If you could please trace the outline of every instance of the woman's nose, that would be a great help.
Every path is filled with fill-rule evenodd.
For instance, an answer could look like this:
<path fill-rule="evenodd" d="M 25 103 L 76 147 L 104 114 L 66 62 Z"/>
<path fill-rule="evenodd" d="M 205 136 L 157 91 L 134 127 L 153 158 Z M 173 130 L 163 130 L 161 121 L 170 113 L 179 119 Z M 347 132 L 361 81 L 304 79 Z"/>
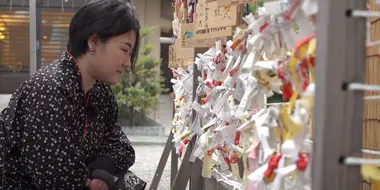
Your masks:
<path fill-rule="evenodd" d="M 125 61 L 124 61 L 122 66 L 127 68 L 128 67 L 132 66 L 131 65 L 130 57 L 128 56 Z"/>

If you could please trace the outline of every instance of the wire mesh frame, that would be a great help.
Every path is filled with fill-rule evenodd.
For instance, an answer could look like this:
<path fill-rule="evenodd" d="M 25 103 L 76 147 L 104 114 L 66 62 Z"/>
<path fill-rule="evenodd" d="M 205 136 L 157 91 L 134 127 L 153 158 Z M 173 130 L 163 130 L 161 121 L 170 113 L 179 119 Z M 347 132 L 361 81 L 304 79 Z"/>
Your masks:
<path fill-rule="evenodd" d="M 380 151 L 380 141 L 377 139 L 380 135 L 380 101 L 376 100 L 367 100 L 364 102 L 363 115 L 363 148 L 373 150 Z M 366 70 L 365 83 L 369 84 L 380 85 L 380 78 L 377 76 L 380 70 L 379 65 L 379 46 L 367 48 L 366 61 Z M 370 19 L 371 25 L 370 31 L 371 39 L 369 40 L 373 41 L 380 40 L 380 35 L 378 34 L 380 31 L 380 19 L 376 18 L 374 19 Z M 362 180 L 361 189 L 364 190 L 376 190 L 372 185 L 371 181 Z M 371 10 L 378 11 L 380 10 L 380 7 L 375 5 L 375 0 L 370 0 L 369 3 L 371 7 Z M 365 92 L 365 96 L 378 95 L 380 94 L 377 92 Z M 367 158 L 380 158 L 377 156 L 376 156 L 366 154 L 362 155 Z"/>

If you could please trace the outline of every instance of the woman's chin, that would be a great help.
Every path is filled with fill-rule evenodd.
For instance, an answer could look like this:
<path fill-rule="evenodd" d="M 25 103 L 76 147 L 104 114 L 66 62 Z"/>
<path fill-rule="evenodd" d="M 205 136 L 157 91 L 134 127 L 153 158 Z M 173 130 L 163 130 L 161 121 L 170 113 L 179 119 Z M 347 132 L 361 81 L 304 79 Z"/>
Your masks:
<path fill-rule="evenodd" d="M 110 79 L 101 81 L 104 83 L 110 85 L 115 85 L 119 82 L 119 78 L 112 78 Z"/>

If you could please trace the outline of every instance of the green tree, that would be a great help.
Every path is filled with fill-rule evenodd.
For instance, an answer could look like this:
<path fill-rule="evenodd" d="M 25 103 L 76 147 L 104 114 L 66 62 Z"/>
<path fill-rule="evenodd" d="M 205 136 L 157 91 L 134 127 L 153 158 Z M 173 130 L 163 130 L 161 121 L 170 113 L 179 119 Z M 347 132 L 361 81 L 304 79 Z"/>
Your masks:
<path fill-rule="evenodd" d="M 120 118 L 129 120 L 129 126 L 133 126 L 135 122 L 136 113 L 140 112 L 145 117 L 147 113 L 153 111 L 159 103 L 159 95 L 166 90 L 161 82 L 164 80 L 160 75 L 159 67 L 162 61 L 163 60 L 155 60 L 151 55 L 154 45 L 148 43 L 146 37 L 155 30 L 158 29 L 155 27 L 145 27 L 140 30 L 141 42 L 140 53 L 133 72 L 130 67 L 121 77 L 119 83 L 113 86 L 113 90 L 116 97 L 120 112 Z"/>

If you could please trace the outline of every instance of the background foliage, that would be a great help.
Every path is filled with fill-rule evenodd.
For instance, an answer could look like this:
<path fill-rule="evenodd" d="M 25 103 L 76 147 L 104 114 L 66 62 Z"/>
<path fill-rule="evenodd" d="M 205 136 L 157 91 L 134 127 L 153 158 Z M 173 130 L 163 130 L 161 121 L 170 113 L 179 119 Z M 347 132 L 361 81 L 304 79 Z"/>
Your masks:
<path fill-rule="evenodd" d="M 159 103 L 159 95 L 166 90 L 162 84 L 163 79 L 160 75 L 159 67 L 161 64 L 162 60 L 155 60 L 151 55 L 154 45 L 147 43 L 147 37 L 152 32 L 158 28 L 154 27 L 148 27 L 140 29 L 141 41 L 140 53 L 133 72 L 129 67 L 120 79 L 119 83 L 112 87 L 118 103 L 121 119 L 126 119 L 129 121 L 128 125 L 131 126 L 135 125 L 135 121 L 137 116 L 136 114 L 141 114 L 145 117 L 147 113 L 153 111 Z"/>

